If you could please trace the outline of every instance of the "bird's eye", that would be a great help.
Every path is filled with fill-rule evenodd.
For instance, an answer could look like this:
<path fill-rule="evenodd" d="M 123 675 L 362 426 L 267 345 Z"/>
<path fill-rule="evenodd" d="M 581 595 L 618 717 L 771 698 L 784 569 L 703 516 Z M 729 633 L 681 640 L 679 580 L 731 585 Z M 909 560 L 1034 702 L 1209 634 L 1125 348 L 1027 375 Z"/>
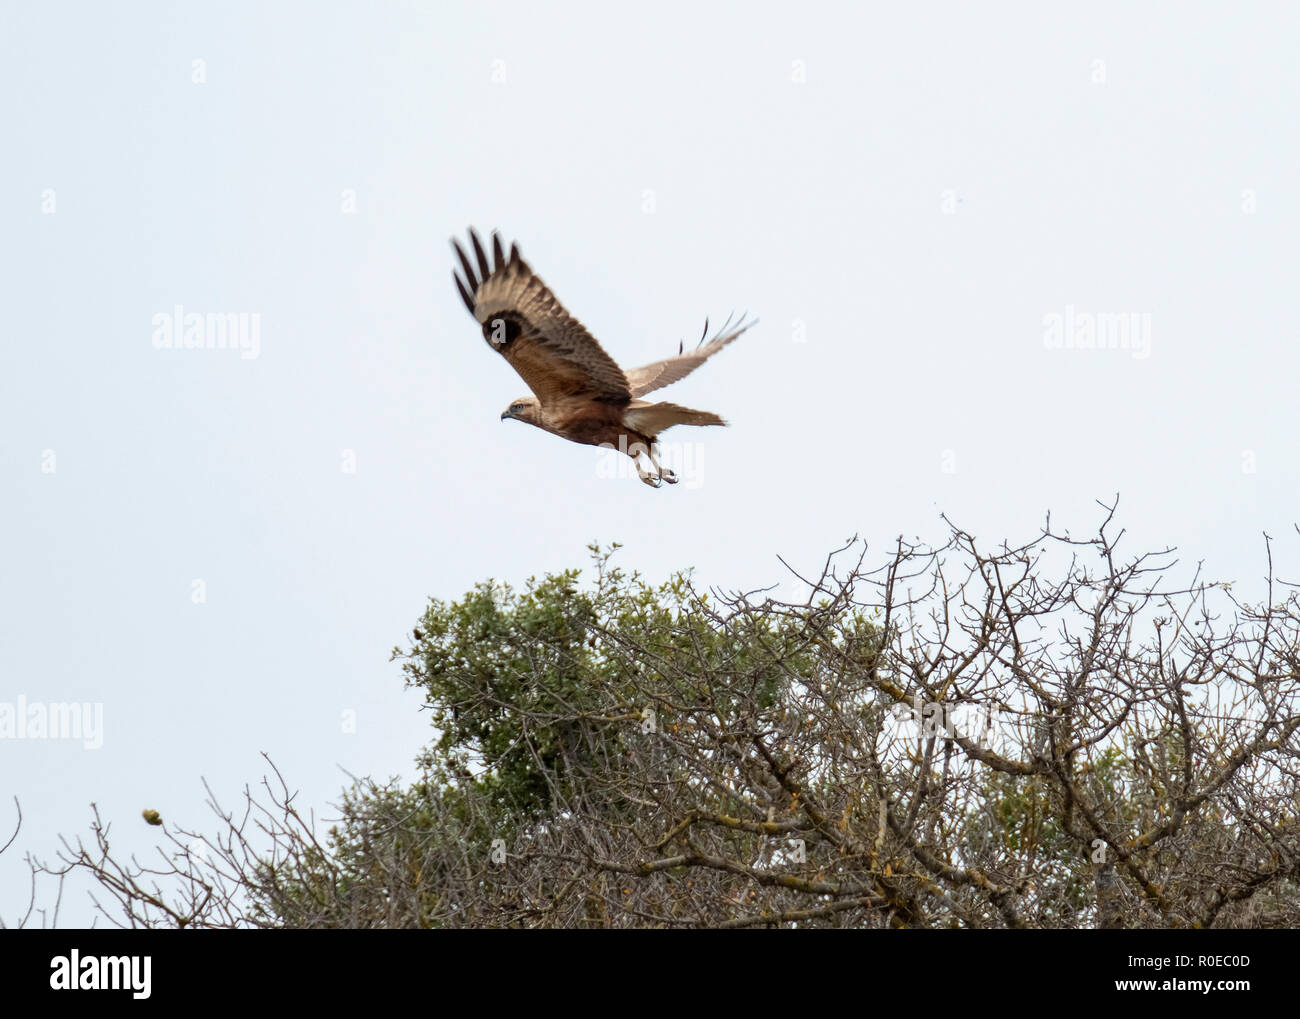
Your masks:
<path fill-rule="evenodd" d="M 524 404 L 516 404 L 511 406 L 511 413 L 516 414 L 521 413 L 524 408 Z"/>

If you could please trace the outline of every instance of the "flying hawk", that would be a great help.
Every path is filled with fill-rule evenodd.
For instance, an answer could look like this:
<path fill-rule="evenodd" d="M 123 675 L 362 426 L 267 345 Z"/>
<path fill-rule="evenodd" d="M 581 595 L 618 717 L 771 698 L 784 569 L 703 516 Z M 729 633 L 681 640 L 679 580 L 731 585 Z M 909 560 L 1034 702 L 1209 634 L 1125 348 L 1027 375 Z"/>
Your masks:
<path fill-rule="evenodd" d="M 468 232 L 478 269 L 458 242 L 452 239 L 465 279 L 452 272 L 459 293 L 490 346 L 504 356 L 535 394 L 514 400 L 500 418 L 520 420 L 577 443 L 614 447 L 632 457 L 642 481 L 654 487 L 678 481 L 676 474 L 660 465 L 656 457 L 657 436 L 672 425 L 725 425 L 720 416 L 671 403 L 643 401 L 643 395 L 682 379 L 753 325 L 742 320 L 728 330 L 730 320 L 706 343 L 703 336 L 697 348 L 645 366 L 624 372 L 582 325 L 571 316 L 521 257 L 515 243 L 506 258 L 498 233 L 492 236 L 493 265 L 489 260 L 475 231 Z"/>

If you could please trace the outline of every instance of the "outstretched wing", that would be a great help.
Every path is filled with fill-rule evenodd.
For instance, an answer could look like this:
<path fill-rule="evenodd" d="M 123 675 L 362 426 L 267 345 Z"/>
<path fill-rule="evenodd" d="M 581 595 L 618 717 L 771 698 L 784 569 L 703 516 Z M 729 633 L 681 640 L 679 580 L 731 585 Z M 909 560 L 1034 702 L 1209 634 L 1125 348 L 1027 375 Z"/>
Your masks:
<path fill-rule="evenodd" d="M 751 327 L 755 322 L 745 322 L 743 315 L 741 319 L 732 329 L 730 318 L 707 344 L 702 337 L 699 345 L 690 352 L 630 370 L 626 374 L 632 396 L 636 398 L 684 378 L 708 359 Z M 707 320 L 704 329 L 706 335 L 708 326 Z"/>
<path fill-rule="evenodd" d="M 457 288 L 471 314 L 479 322 L 489 345 L 502 354 L 528 385 L 544 407 L 577 398 L 620 404 L 630 403 L 631 393 L 626 375 L 576 318 L 572 317 L 519 255 L 517 245 L 512 244 L 506 259 L 498 233 L 492 234 L 494 265 L 490 265 L 476 232 L 468 232 L 477 262 L 477 269 L 455 238 L 452 242 L 464 274 L 464 281 L 453 272 Z"/>

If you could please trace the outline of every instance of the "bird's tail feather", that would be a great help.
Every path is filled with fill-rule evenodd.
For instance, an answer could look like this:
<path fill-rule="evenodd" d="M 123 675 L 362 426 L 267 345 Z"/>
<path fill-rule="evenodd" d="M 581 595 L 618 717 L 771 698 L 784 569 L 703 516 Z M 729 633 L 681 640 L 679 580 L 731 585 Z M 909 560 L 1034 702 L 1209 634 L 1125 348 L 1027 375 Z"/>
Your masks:
<path fill-rule="evenodd" d="M 623 416 L 628 426 L 648 436 L 653 436 L 675 425 L 680 424 L 702 426 L 727 424 L 720 416 L 711 412 L 688 408 L 677 404 L 665 402 L 654 403 L 639 401 L 630 405 Z"/>

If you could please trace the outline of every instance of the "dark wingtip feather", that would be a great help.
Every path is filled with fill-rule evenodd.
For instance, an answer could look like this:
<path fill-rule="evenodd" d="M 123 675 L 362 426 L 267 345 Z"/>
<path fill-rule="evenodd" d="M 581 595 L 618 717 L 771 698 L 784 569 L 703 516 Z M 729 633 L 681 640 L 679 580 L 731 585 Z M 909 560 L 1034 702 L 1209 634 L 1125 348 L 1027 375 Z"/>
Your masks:
<path fill-rule="evenodd" d="M 458 257 L 465 274 L 466 279 L 469 289 L 476 291 L 478 287 L 479 283 L 472 265 L 466 253 L 457 240 L 453 237 L 452 241 L 453 247 Z"/>
<path fill-rule="evenodd" d="M 476 232 L 471 229 L 470 234 L 471 240 L 482 276 L 484 280 L 491 275 L 491 269 L 486 255 L 480 240 Z"/>
<path fill-rule="evenodd" d="M 473 299 L 465 285 L 457 274 L 453 270 L 453 278 L 464 303 L 471 314 L 475 315 L 475 304 Z"/>
<path fill-rule="evenodd" d="M 493 254 L 495 271 L 501 271 L 505 264 L 502 245 L 499 233 L 494 230 L 492 238 Z"/>

